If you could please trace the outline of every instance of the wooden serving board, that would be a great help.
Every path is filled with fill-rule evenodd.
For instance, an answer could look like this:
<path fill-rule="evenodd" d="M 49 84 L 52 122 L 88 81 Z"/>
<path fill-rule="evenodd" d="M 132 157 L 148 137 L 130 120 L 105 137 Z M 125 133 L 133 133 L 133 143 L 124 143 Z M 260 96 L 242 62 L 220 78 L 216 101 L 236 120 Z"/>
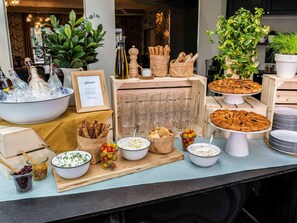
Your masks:
<path fill-rule="evenodd" d="M 171 153 L 167 154 L 158 154 L 150 152 L 146 155 L 146 157 L 140 160 L 136 161 L 130 161 L 123 159 L 120 155 L 116 162 L 117 167 L 113 170 L 108 169 L 106 170 L 102 168 L 101 163 L 95 165 L 91 165 L 87 173 L 83 176 L 79 178 L 75 179 L 65 179 L 57 175 L 56 170 L 52 167 L 56 184 L 58 192 L 61 192 L 88 185 L 129 174 L 141 171 L 155 167 L 165 164 L 174 162 L 183 159 L 183 154 L 179 150 L 175 149 Z"/>

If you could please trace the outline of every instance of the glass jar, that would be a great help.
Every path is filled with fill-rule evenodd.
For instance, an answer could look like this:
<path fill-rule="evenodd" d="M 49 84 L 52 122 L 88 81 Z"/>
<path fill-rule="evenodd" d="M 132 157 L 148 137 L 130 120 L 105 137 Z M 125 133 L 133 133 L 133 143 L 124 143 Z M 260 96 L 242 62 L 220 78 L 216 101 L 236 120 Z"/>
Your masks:
<path fill-rule="evenodd" d="M 30 192 L 33 188 L 33 181 L 32 183 L 33 175 L 33 170 L 31 166 L 25 166 L 18 172 L 20 173 L 15 173 L 11 172 L 10 174 L 13 179 L 17 193 L 25 193 Z"/>
<path fill-rule="evenodd" d="M 34 163 L 30 160 L 25 161 L 28 162 L 26 163 L 33 166 L 33 177 L 34 181 L 39 181 L 45 179 L 47 175 L 47 165 L 48 157 L 46 156 L 41 155 L 39 156 L 35 156 L 33 157 L 35 162 Z"/>

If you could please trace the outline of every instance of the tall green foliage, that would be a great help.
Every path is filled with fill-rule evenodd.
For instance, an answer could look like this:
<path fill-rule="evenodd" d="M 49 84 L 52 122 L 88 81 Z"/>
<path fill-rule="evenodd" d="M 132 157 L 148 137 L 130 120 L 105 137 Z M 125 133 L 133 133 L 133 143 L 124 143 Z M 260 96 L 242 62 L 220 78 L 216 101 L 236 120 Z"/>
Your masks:
<path fill-rule="evenodd" d="M 100 17 L 97 15 L 93 15 L 86 19 L 83 17 L 76 19 L 76 13 L 72 10 L 69 15 L 69 20 L 67 24 L 61 25 L 59 20 L 53 15 L 50 16 L 50 20 L 51 32 L 45 34 L 45 44 L 48 49 L 48 53 L 53 57 L 53 61 L 58 67 L 63 68 L 79 68 L 98 61 L 96 49 L 103 46 L 103 38 L 106 33 L 103 29 L 102 24 L 99 24 L 94 30 L 90 19 L 94 17 Z"/>
<path fill-rule="evenodd" d="M 272 43 L 269 44 L 274 50 L 277 53 L 289 55 L 297 55 L 297 33 L 287 33 L 289 34 L 278 33 L 274 38 Z"/>
<path fill-rule="evenodd" d="M 219 47 L 218 45 L 219 54 L 216 55 L 217 60 L 221 63 L 221 69 L 226 70 L 230 69 L 242 78 L 247 78 L 254 73 L 258 73 L 257 67 L 259 63 L 256 61 L 258 54 L 257 45 L 259 41 L 263 36 L 267 36 L 271 27 L 261 25 L 261 18 L 263 14 L 263 8 L 255 8 L 255 15 L 248 10 L 241 8 L 234 15 L 227 19 L 223 16 L 220 16 L 217 25 L 217 29 L 213 31 L 207 31 L 206 34 L 210 36 L 211 43 L 214 43 L 214 40 L 212 39 L 212 35 L 217 35 L 218 39 Z M 221 76 L 216 74 L 216 79 L 221 78 L 230 77 L 234 74 L 228 73 Z M 226 65 L 226 58 L 229 58 L 231 63 Z"/>

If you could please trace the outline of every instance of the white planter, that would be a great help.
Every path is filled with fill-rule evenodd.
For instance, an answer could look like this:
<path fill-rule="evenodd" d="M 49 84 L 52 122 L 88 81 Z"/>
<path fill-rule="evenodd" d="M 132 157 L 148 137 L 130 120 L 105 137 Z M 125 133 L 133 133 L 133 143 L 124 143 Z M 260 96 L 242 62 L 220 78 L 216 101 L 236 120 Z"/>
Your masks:
<path fill-rule="evenodd" d="M 63 83 L 63 87 L 71 88 L 73 89 L 71 73 L 75 71 L 81 71 L 84 69 L 80 68 L 60 68 L 62 71 L 64 76 Z M 69 106 L 74 106 L 75 104 L 75 102 L 74 95 L 71 95 L 69 101 Z"/>
<path fill-rule="evenodd" d="M 297 71 L 297 55 L 291 55 L 275 54 L 276 68 L 277 72 L 277 76 L 283 78 L 293 78 L 295 75 Z"/>

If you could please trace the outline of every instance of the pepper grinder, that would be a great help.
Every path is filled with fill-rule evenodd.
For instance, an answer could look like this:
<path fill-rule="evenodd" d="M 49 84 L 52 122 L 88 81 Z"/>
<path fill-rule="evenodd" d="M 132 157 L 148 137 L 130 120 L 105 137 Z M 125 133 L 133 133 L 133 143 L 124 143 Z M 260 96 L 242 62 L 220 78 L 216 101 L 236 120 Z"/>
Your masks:
<path fill-rule="evenodd" d="M 137 62 L 137 56 L 139 52 L 139 51 L 133 44 L 132 48 L 130 48 L 128 52 L 130 56 L 129 70 L 129 74 L 130 78 L 138 78 L 139 73 L 138 72 L 138 66 L 139 66 Z"/>

